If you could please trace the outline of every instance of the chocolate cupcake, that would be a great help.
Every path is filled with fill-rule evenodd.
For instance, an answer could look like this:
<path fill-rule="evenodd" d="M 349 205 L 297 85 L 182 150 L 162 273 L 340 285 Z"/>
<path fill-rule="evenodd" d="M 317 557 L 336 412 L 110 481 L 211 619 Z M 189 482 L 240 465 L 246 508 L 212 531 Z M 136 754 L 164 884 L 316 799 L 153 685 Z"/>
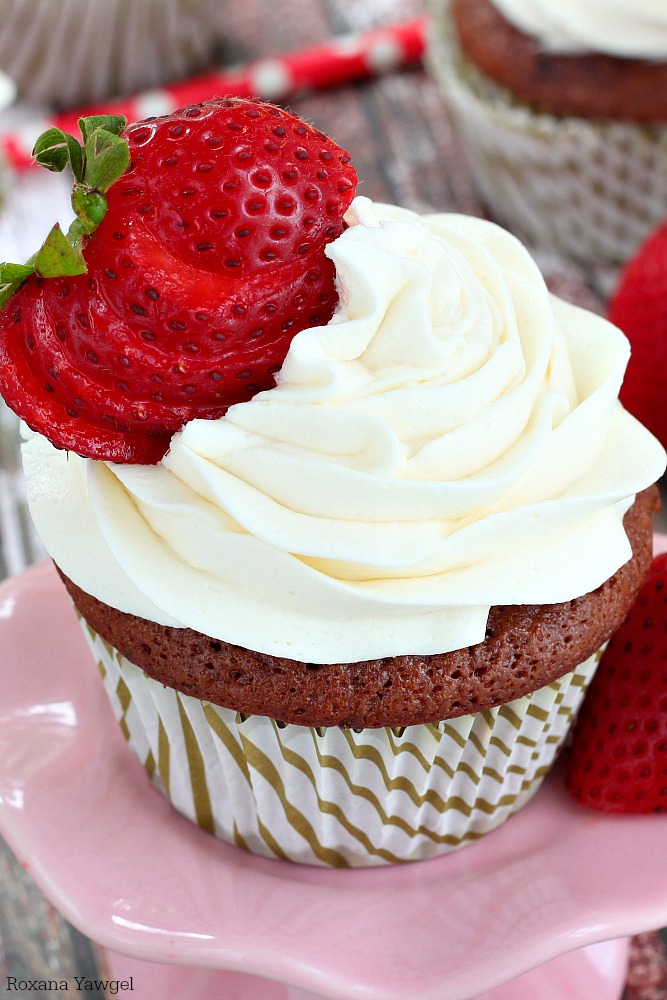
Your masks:
<path fill-rule="evenodd" d="M 634 550 L 631 559 L 596 591 L 560 605 L 497 607 L 490 609 L 486 639 L 472 647 L 443 654 L 392 657 L 348 664 L 314 664 L 268 656 L 188 630 L 159 626 L 107 606 L 65 579 L 125 737 L 153 780 L 178 809 L 209 832 L 256 853 L 308 863 L 343 867 L 420 860 L 466 845 L 500 825 L 531 798 L 551 766 L 577 712 L 606 641 L 628 612 L 651 560 L 651 515 L 658 505 L 656 488 L 641 493 L 624 520 Z"/>
<path fill-rule="evenodd" d="M 322 133 L 279 108 L 229 97 L 132 125 L 113 119 L 82 121 L 82 144 L 47 133 L 37 148 L 41 162 L 60 169 L 67 154 L 78 181 L 72 201 L 78 216 L 66 236 L 56 226 L 27 265 L 7 264 L 0 275 L 0 390 L 28 427 L 23 453 L 28 503 L 38 532 L 66 582 L 122 730 L 150 777 L 180 811 L 216 836 L 264 855 L 313 864 L 360 866 L 424 859 L 463 846 L 492 830 L 530 799 L 556 757 L 605 643 L 629 608 L 649 564 L 656 481 L 665 469 L 664 449 L 617 401 L 629 351 L 625 336 L 608 321 L 551 296 L 535 262 L 517 239 L 491 222 L 456 215 L 415 213 L 356 197 L 350 156 Z"/>
<path fill-rule="evenodd" d="M 662 180 L 667 163 L 667 25 L 640 4 L 619 2 L 611 13 L 604 5 L 544 4 L 538 8 L 526 0 L 446 0 L 434 5 L 429 63 L 465 144 L 478 190 L 496 218 L 525 240 L 540 248 L 562 252 L 587 263 L 616 266 L 624 262 L 648 231 L 667 215 L 667 194 Z"/>
<path fill-rule="evenodd" d="M 66 580 L 121 727 L 152 780 L 184 814 L 217 836 L 261 854 L 312 864 L 362 866 L 423 859 L 464 846 L 503 823 L 535 793 L 563 743 L 605 643 L 629 609 L 650 561 L 654 483 L 664 468 L 664 451 L 616 400 L 629 350 L 622 334 L 604 320 L 550 296 L 535 263 L 515 238 L 488 221 L 447 215 L 421 216 L 361 199 L 346 213 L 347 229 L 326 250 L 336 269 L 340 303 L 330 323 L 305 329 L 292 340 L 276 386 L 230 408 L 222 419 L 189 421 L 157 465 L 104 463 L 56 450 L 40 435 L 31 435 L 23 448 L 29 503 L 38 531 Z"/>

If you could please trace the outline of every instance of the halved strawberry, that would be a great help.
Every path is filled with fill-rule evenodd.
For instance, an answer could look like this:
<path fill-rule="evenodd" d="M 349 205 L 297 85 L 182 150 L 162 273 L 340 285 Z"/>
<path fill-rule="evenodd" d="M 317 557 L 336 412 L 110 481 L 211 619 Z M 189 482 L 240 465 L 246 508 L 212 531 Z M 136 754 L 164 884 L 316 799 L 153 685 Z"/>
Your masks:
<path fill-rule="evenodd" d="M 629 615 L 607 646 L 585 699 L 576 725 L 568 762 L 566 779 L 569 790 L 580 803 L 606 812 L 643 813 L 667 810 L 667 552 L 656 557 L 642 589 Z"/>
<path fill-rule="evenodd" d="M 330 320 L 337 302 L 334 269 L 323 250 L 344 228 L 343 216 L 354 195 L 356 176 L 347 154 L 322 133 L 279 108 L 247 100 L 221 99 L 127 127 L 116 140 L 129 149 L 130 162 L 100 191 L 106 191 L 107 213 L 90 225 L 85 206 L 73 241 L 81 263 L 60 267 L 58 233 L 47 261 L 48 278 L 39 255 L 29 276 L 10 264 L 3 280 L 17 279 L 0 314 L 0 391 L 9 405 L 34 429 L 46 435 L 56 445 L 96 459 L 148 463 L 161 459 L 175 431 L 190 419 L 221 417 L 230 406 L 272 386 L 295 333 Z M 79 177 L 74 196 L 85 201 L 92 191 L 85 172 L 109 178 L 106 140 L 83 120 L 84 149 L 68 137 L 57 136 L 42 157 L 53 170 L 70 161 Z M 122 155 L 109 139 L 113 156 Z"/>

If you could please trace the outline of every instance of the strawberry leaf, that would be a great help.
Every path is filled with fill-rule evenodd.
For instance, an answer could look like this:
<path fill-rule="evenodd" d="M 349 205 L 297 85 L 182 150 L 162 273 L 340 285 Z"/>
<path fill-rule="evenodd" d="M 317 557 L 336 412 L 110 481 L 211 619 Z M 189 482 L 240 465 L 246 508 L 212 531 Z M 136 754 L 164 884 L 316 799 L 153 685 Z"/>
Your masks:
<path fill-rule="evenodd" d="M 77 181 L 81 182 L 83 178 L 83 169 L 84 157 L 83 150 L 79 142 L 72 136 L 57 127 L 52 127 L 45 131 L 37 140 L 33 149 L 33 155 L 39 164 L 54 172 L 62 172 L 69 163 Z"/>
<path fill-rule="evenodd" d="M 71 201 L 76 217 L 65 235 L 58 224 L 53 227 L 41 248 L 24 264 L 0 263 L 0 309 L 29 276 L 36 273 L 45 278 L 76 275 L 86 273 L 86 265 L 81 249 L 83 237 L 94 232 L 106 214 L 107 204 L 105 193 L 126 170 L 130 162 L 129 145 L 120 135 L 126 124 L 124 116 L 99 115 L 81 118 L 79 124 L 84 144 L 58 127 L 51 127 L 39 136 L 33 148 L 33 155 L 39 164 L 54 172 L 62 172 L 69 164 L 75 179 Z"/>
<path fill-rule="evenodd" d="M 86 265 L 80 250 L 80 233 L 78 239 L 72 239 L 70 234 L 77 220 L 74 221 L 66 237 L 57 223 L 51 230 L 39 251 L 35 254 L 23 265 L 11 263 L 0 264 L 0 309 L 31 274 L 38 274 L 42 277 L 70 276 L 86 273 Z"/>
<path fill-rule="evenodd" d="M 85 167 L 83 180 L 88 187 L 104 193 L 126 170 L 130 161 L 129 147 L 125 139 L 103 128 L 96 128 L 87 138 L 85 146 Z"/>
<path fill-rule="evenodd" d="M 85 273 L 87 268 L 79 247 L 74 247 L 57 223 L 49 233 L 43 245 L 35 256 L 34 271 L 43 277 L 71 276 Z"/>
<path fill-rule="evenodd" d="M 97 115 L 80 118 L 78 123 L 86 146 L 92 134 L 99 128 L 119 136 L 126 124 L 126 120 L 123 116 L 111 115 Z"/>
<path fill-rule="evenodd" d="M 27 264 L 23 265 L 11 263 L 6 263 L 0 264 L 0 310 L 27 277 L 33 273 L 35 269 L 33 264 L 30 260 Z"/>
<path fill-rule="evenodd" d="M 21 281 L 34 272 L 34 268 L 27 264 L 23 265 L 8 263 L 2 263 L 0 266 L 0 284 L 2 285 L 16 281 Z"/>

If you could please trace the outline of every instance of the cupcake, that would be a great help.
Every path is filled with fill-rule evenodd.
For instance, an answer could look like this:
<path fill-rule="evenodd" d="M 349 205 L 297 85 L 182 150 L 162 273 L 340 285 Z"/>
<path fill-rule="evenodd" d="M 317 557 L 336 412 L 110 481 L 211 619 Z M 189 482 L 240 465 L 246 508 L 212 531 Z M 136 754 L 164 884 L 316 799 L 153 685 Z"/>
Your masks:
<path fill-rule="evenodd" d="M 425 215 L 356 198 L 350 158 L 325 136 L 284 112 L 252 102 L 227 99 L 133 126 L 111 141 L 121 175 L 107 187 L 107 215 L 80 241 L 87 272 L 73 277 L 17 276 L 0 315 L 0 377 L 4 397 L 29 426 L 22 454 L 33 520 L 73 599 L 122 730 L 153 781 L 184 814 L 217 836 L 256 853 L 310 864 L 362 866 L 424 859 L 464 846 L 498 826 L 534 795 L 563 742 L 606 641 L 626 615 L 651 562 L 651 523 L 665 451 L 616 399 L 629 353 L 625 337 L 607 321 L 550 296 L 535 262 L 515 237 L 488 221 L 447 214 Z"/>
<path fill-rule="evenodd" d="M 156 86 L 188 75 L 210 64 L 220 43 L 222 27 L 219 3 L 210 0 L 50 0 L 2 0 L 0 6 L 0 69 L 14 81 L 21 98 L 62 108 L 82 105 Z"/>
<path fill-rule="evenodd" d="M 667 166 L 667 14 L 654 5 L 619 0 L 612 6 L 595 2 L 563 4 L 560 0 L 439 0 L 434 9 L 428 61 L 466 148 L 476 185 L 495 218 L 533 246 L 567 254 L 584 262 L 615 267 L 624 262 L 649 230 L 667 215 L 667 192 L 663 180 Z"/>

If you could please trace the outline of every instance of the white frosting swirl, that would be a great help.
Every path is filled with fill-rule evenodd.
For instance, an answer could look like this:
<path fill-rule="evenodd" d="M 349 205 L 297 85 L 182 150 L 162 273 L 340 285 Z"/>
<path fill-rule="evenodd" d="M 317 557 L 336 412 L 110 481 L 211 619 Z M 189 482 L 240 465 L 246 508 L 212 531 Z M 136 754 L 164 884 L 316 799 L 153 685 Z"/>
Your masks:
<path fill-rule="evenodd" d="M 591 591 L 614 573 L 631 555 L 621 519 L 637 493 L 660 477 L 666 460 L 661 446 L 616 401 L 629 351 L 623 334 L 607 322 L 550 296 L 533 260 L 514 237 L 487 221 L 453 215 L 425 216 L 357 199 L 349 213 L 350 228 L 328 248 L 337 269 L 341 303 L 331 323 L 296 335 L 275 388 L 232 408 L 222 420 L 189 422 L 158 466 L 111 465 L 64 454 L 34 435 L 23 448 L 31 514 L 50 554 L 73 581 L 108 604 L 164 624 L 190 627 L 208 635 L 268 653 L 321 663 L 412 653 L 444 652 L 483 641 L 490 605 L 559 602 Z"/>
<path fill-rule="evenodd" d="M 492 2 L 509 21 L 522 31 L 539 39 L 546 49 L 568 53 L 585 52 L 598 52 L 620 57 L 667 60 L 667 3 L 663 0 L 492 0 Z"/>

